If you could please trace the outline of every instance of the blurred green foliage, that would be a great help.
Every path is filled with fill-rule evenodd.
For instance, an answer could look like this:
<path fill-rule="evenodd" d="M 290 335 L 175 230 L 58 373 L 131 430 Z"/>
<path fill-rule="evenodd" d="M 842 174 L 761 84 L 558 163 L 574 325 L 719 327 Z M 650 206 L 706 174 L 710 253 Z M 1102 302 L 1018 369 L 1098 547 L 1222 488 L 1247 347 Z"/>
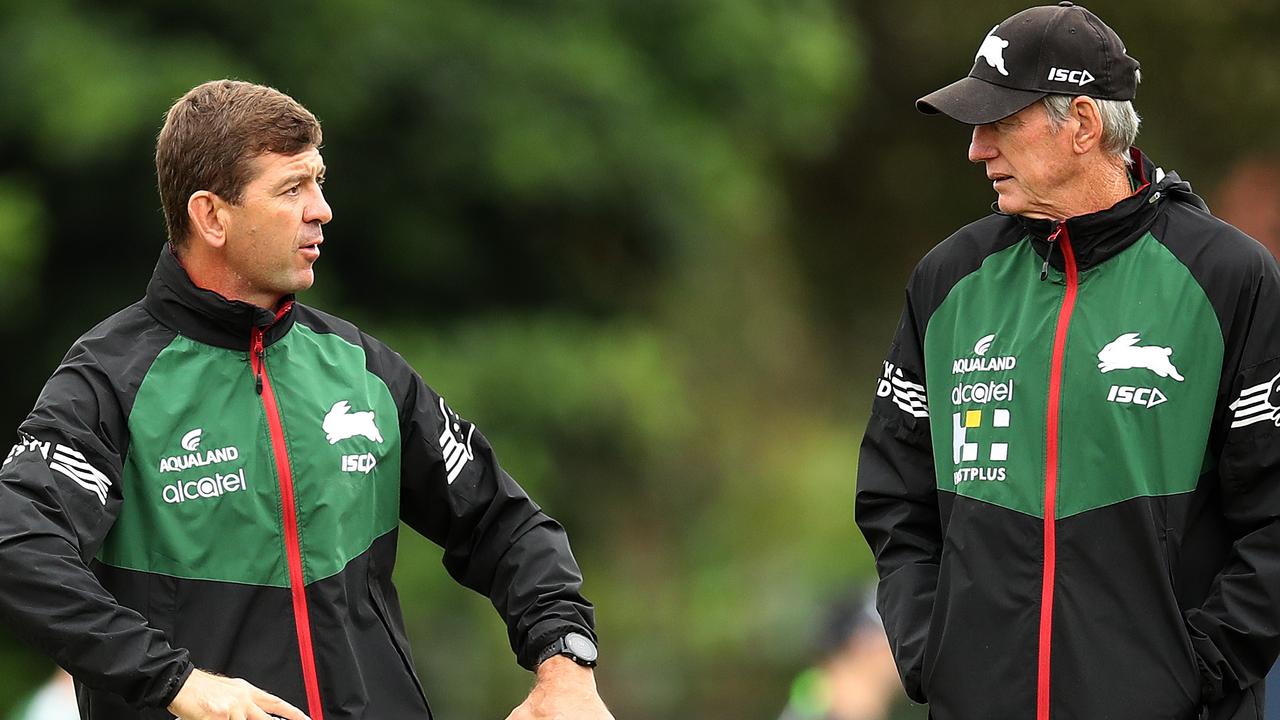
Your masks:
<path fill-rule="evenodd" d="M 807 663 L 813 624 L 825 599 L 870 574 L 869 555 L 852 522 L 853 473 L 860 426 L 911 263 L 956 227 L 987 212 L 990 189 L 964 160 L 967 129 L 913 113 L 914 98 L 964 74 L 982 32 L 1023 5 L 985 0 L 959 8 L 924 1 L 752 0 L 340 0 L 188 5 L 161 1 L 9 0 L 0 11 L 0 336 L 7 348 L 0 418 L 15 427 L 67 346 L 98 319 L 140 296 L 164 237 L 151 157 L 163 112 L 186 89 L 209 78 L 236 77 L 280 87 L 308 106 L 324 122 L 328 198 L 335 212 L 315 287 L 303 300 L 351 318 L 398 349 L 493 441 L 508 470 L 567 528 L 599 612 L 602 693 L 620 717 L 772 718 L 785 701 L 791 677 Z M 1194 181 L 1218 182 L 1243 157 L 1280 151 L 1273 119 L 1280 100 L 1280 54 L 1271 38 L 1280 10 L 1244 3 L 1138 2 L 1098 9 L 1144 64 L 1142 147 Z M 423 680 L 439 718 L 500 718 L 523 697 L 532 678 L 515 665 L 493 610 L 444 575 L 436 548 L 405 531 L 397 579 Z M 0 715 L 49 665 L 10 636 L 0 636 Z"/>

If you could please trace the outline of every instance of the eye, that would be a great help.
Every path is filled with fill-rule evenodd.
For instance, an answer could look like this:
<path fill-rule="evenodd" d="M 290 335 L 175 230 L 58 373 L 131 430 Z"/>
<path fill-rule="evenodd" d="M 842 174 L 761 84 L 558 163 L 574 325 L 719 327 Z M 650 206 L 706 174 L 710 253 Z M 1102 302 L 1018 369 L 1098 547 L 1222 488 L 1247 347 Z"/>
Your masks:
<path fill-rule="evenodd" d="M 300 185 L 296 184 L 285 190 L 284 194 L 290 196 L 297 196 L 300 192 Z"/>

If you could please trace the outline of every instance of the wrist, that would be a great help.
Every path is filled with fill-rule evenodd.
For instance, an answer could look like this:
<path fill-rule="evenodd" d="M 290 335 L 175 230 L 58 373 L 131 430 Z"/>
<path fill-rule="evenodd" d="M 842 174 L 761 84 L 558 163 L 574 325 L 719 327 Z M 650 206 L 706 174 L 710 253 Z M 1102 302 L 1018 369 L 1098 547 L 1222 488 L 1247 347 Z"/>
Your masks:
<path fill-rule="evenodd" d="M 571 658 L 561 655 L 555 655 L 540 663 L 536 671 L 537 678 L 536 685 L 543 688 L 572 687 L 590 688 L 594 692 L 595 684 L 593 668 L 581 665 L 575 662 Z"/>
<path fill-rule="evenodd" d="M 167 680 L 156 706 L 166 708 L 171 706 L 196 669 L 192 662 L 185 660 L 177 672 L 171 675 Z"/>
<path fill-rule="evenodd" d="M 539 654 L 538 661 L 539 665 L 550 658 L 559 656 L 567 658 L 579 665 L 587 667 L 593 667 L 597 664 L 598 656 L 598 649 L 594 641 L 589 637 L 579 632 L 569 631 L 558 637 L 544 648 Z"/>

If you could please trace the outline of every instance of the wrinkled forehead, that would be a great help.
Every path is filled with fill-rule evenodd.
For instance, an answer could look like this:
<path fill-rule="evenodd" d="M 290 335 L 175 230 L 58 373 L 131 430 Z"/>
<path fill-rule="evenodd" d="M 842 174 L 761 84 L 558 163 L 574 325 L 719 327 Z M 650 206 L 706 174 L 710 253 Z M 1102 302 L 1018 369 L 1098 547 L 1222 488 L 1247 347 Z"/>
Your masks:
<path fill-rule="evenodd" d="M 254 157 L 251 162 L 252 172 L 250 183 L 264 182 L 268 183 L 294 177 L 305 178 L 314 178 L 324 175 L 325 167 L 319 148 L 313 146 L 295 154 L 289 155 L 272 152 L 268 152 Z"/>

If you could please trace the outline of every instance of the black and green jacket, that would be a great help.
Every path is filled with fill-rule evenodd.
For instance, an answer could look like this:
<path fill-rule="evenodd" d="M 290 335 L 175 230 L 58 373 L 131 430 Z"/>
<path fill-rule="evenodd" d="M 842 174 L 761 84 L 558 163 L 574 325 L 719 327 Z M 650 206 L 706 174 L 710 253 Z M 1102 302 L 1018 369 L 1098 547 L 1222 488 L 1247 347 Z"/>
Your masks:
<path fill-rule="evenodd" d="M 171 718 L 164 710 L 194 666 L 247 680 L 305 710 L 313 720 L 348 718 L 426 718 L 430 712 L 415 674 L 391 577 L 400 520 L 444 548 L 444 566 L 461 583 L 488 596 L 506 622 L 519 663 L 532 669 L 541 650 L 570 629 L 593 636 L 593 608 L 580 594 L 581 576 L 563 532 L 500 467 L 485 437 L 450 408 L 401 357 L 348 322 L 289 300 L 277 314 L 195 287 L 170 250 L 164 250 L 144 299 L 116 314 L 78 340 L 48 382 L 0 471 L 0 619 L 52 656 L 77 679 L 85 719 Z"/>
<path fill-rule="evenodd" d="M 1057 223 L 993 214 L 960 230 L 924 257 L 909 280 L 906 308 L 883 368 L 860 456 L 856 516 L 875 556 L 880 577 L 878 602 L 908 695 L 928 704 L 935 720 L 1122 720 L 1261 717 L 1261 681 L 1280 650 L 1280 270 L 1263 247 L 1211 214 L 1178 176 L 1161 172 L 1135 150 L 1137 192 L 1105 211 Z"/>

